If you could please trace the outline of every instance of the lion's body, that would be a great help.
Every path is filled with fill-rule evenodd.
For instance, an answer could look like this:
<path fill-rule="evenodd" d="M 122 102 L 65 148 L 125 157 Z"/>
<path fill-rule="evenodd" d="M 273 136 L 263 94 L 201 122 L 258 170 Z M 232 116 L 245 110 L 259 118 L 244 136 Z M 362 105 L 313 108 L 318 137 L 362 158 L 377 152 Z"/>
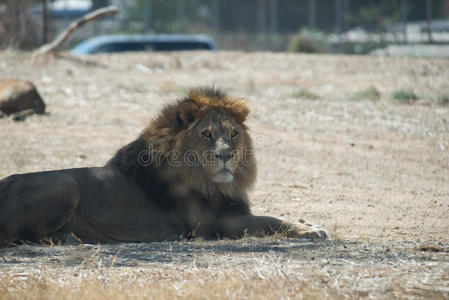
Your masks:
<path fill-rule="evenodd" d="M 246 234 L 259 236 L 281 231 L 287 232 L 289 236 L 318 238 L 325 236 L 324 232 L 285 223 L 275 218 L 251 215 L 247 193 L 254 183 L 256 171 L 251 140 L 243 123 L 248 112 L 246 106 L 238 100 L 229 98 L 213 89 L 192 91 L 189 97 L 165 108 L 162 112 L 138 138 L 118 151 L 105 167 L 71 169 L 15 175 L 0 180 L 0 245 L 20 240 L 38 241 L 46 237 L 59 240 L 71 233 L 85 242 L 102 242 L 125 241 L 129 242 L 175 240 L 184 237 L 200 236 L 205 238 L 226 237 L 236 238 Z M 227 125 L 239 131 L 239 135 L 232 133 L 232 138 L 224 134 L 217 138 L 206 137 L 199 131 L 202 127 L 211 129 L 218 119 L 223 133 Z M 206 153 L 205 147 L 211 147 L 220 163 L 205 166 L 201 156 L 186 163 L 186 153 Z M 226 152 L 230 146 L 236 149 L 236 154 Z M 247 151 L 249 158 L 244 161 L 242 151 Z M 214 127 L 214 137 L 218 129 Z"/>

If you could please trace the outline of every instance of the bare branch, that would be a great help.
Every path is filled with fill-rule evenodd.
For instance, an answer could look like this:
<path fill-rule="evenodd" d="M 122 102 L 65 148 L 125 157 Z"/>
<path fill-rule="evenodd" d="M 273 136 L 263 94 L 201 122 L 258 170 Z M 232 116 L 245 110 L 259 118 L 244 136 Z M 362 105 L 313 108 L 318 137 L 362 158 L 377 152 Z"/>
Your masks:
<path fill-rule="evenodd" d="M 32 56 L 34 57 L 48 54 L 53 53 L 57 53 L 62 46 L 74 32 L 74 31 L 88 23 L 94 20 L 110 15 L 116 15 L 120 12 L 116 7 L 112 6 L 102 8 L 85 15 L 84 17 L 71 23 L 69 27 L 63 32 L 54 40 L 50 43 L 44 45 L 35 51 Z"/>

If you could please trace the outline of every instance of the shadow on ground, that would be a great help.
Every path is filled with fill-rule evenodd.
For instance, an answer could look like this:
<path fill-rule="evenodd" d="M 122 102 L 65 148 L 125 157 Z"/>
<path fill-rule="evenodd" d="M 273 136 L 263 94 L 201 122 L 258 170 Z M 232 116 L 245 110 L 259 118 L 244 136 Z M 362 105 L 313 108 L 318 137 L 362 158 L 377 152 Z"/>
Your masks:
<path fill-rule="evenodd" d="M 0 249 L 0 253 L 3 266 L 18 264 L 34 264 L 44 261 L 48 263 L 57 263 L 69 267 L 81 264 L 87 259 L 95 258 L 101 260 L 104 266 L 134 266 L 151 263 L 164 264 L 186 264 L 207 258 L 229 256 L 233 259 L 264 256 L 289 258 L 299 262 L 303 262 L 324 260 L 330 263 L 349 261 L 353 263 L 369 262 L 374 263 L 405 261 L 428 262 L 442 260 L 449 260 L 447 248 L 438 253 L 418 251 L 416 244 L 409 242 L 402 242 L 387 246 L 379 243 L 368 243 L 345 240 L 314 241 L 300 240 L 279 240 L 250 238 L 236 241 L 225 240 L 215 241 L 190 241 L 147 243 L 124 243 L 97 245 L 90 244 L 49 246 L 23 245 Z"/>

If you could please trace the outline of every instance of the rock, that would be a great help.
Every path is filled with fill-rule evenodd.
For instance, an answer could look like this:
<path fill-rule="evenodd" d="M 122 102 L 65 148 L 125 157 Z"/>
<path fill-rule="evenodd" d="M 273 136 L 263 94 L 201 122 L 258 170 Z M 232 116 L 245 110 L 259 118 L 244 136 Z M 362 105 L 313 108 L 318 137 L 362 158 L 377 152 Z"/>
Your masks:
<path fill-rule="evenodd" d="M 18 79 L 10 79 L 6 80 L 0 81 L 0 115 L 3 114 L 9 115 L 14 114 L 13 119 L 16 120 L 24 120 L 27 115 L 34 114 L 44 114 L 46 106 L 42 98 L 38 92 L 35 86 L 32 82 Z"/>

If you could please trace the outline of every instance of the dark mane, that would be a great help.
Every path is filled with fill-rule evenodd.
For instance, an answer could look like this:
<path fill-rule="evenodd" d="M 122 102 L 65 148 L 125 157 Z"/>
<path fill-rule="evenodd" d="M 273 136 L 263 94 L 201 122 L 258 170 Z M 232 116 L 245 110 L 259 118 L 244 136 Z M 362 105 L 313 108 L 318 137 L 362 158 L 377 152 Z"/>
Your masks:
<path fill-rule="evenodd" d="M 165 134 L 169 134 L 174 135 L 183 129 L 183 122 L 179 116 L 183 114 L 192 114 L 191 118 L 200 119 L 211 110 L 215 110 L 224 112 L 235 119 L 242 127 L 246 128 L 244 123 L 249 113 L 249 108 L 244 100 L 227 96 L 225 92 L 219 89 L 212 87 L 200 87 L 202 88 L 191 89 L 187 96 L 173 104 L 166 105 L 161 112 L 143 132 L 141 136 L 147 136 L 155 133 L 155 131 L 160 130 Z"/>
<path fill-rule="evenodd" d="M 148 146 L 146 142 L 142 139 L 138 139 L 130 143 L 119 149 L 113 157 L 107 162 L 106 166 L 118 168 L 122 173 L 131 178 L 136 178 L 144 176 L 145 171 L 145 167 L 142 162 L 148 161 Z"/>
<path fill-rule="evenodd" d="M 168 157 L 174 150 L 184 154 L 187 146 L 196 147 L 189 142 L 189 136 L 195 124 L 205 116 L 209 111 L 223 112 L 232 117 L 242 128 L 247 129 L 244 123 L 249 113 L 249 109 L 246 103 L 241 99 L 227 96 L 223 91 L 212 87 L 201 87 L 203 88 L 192 89 L 185 98 L 181 99 L 174 103 L 166 105 L 162 110 L 136 140 L 121 148 L 107 164 L 106 166 L 117 168 L 129 178 L 134 178 L 144 184 L 142 180 L 146 180 L 157 172 L 168 174 L 166 178 L 167 182 L 184 184 L 204 195 L 210 195 L 218 193 L 228 196 L 237 195 L 246 201 L 248 190 L 252 188 L 256 175 L 256 167 L 253 156 L 251 163 L 242 164 L 236 169 L 234 182 L 224 185 L 218 185 L 205 178 L 201 168 L 190 167 L 184 164 L 174 168 L 167 163 Z M 244 148 L 252 155 L 252 142 L 249 136 L 245 131 L 244 136 Z M 160 165 L 142 163 L 150 160 L 154 162 L 156 157 Z"/>

